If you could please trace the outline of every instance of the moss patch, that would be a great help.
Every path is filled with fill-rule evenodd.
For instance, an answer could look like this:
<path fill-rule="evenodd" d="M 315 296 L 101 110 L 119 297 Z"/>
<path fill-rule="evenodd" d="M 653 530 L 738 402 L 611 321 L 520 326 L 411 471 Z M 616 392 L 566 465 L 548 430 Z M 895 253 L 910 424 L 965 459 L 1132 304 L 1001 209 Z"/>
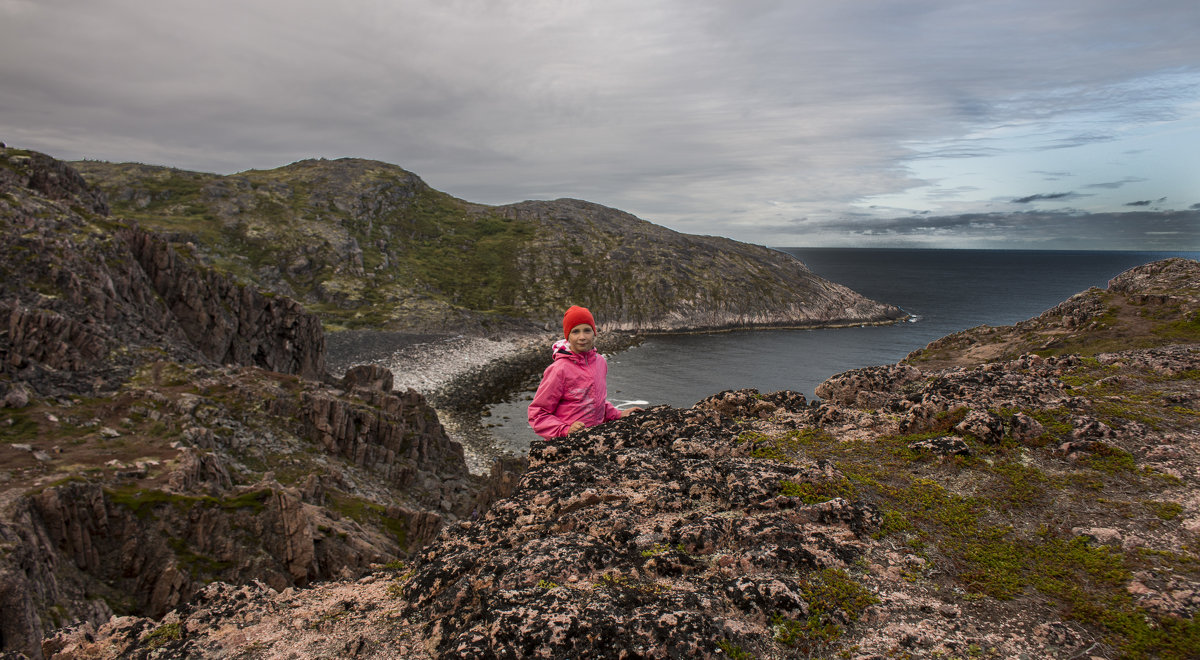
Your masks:
<path fill-rule="evenodd" d="M 808 605 L 807 617 L 799 620 L 777 615 L 772 618 L 776 641 L 796 648 L 806 654 L 820 654 L 823 658 L 836 649 L 836 644 L 843 634 L 847 623 L 852 624 L 858 621 L 863 611 L 879 600 L 841 569 L 825 569 L 805 578 L 802 584 L 802 594 Z"/>
<path fill-rule="evenodd" d="M 404 519 L 390 517 L 386 515 L 386 508 L 376 502 L 331 490 L 328 494 L 329 508 L 357 522 L 379 528 L 394 538 L 401 547 L 406 547 L 407 523 Z"/>

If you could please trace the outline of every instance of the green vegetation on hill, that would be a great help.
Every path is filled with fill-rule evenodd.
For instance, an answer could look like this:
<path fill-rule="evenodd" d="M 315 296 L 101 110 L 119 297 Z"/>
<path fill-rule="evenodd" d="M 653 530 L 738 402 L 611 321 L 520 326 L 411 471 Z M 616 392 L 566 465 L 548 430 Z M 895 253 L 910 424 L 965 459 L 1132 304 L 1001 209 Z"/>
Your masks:
<path fill-rule="evenodd" d="M 817 277 L 788 254 L 727 239 L 680 234 L 616 210 L 572 199 L 488 206 L 467 202 L 430 188 L 415 175 L 391 164 L 355 159 L 301 161 L 284 167 L 223 176 L 141 165 L 80 161 L 73 165 L 107 196 L 113 216 L 165 234 L 207 263 L 258 287 L 295 299 L 321 317 L 327 329 L 359 328 L 435 331 L 541 324 L 557 317 L 568 304 L 582 303 L 604 310 L 609 329 L 660 330 L 782 325 L 805 326 L 889 322 L 904 316 L 897 308 L 876 303 Z"/>
<path fill-rule="evenodd" d="M 401 313 L 430 317 L 450 309 L 470 310 L 485 315 L 514 315 L 514 292 L 520 289 L 512 255 L 520 252 L 532 233 L 531 226 L 429 188 L 415 176 L 399 168 L 365 161 L 328 162 L 306 161 L 275 170 L 249 171 L 228 177 L 141 165 L 76 162 L 83 175 L 108 194 L 113 214 L 170 235 L 179 243 L 189 243 L 198 255 L 217 268 L 281 294 L 296 297 L 322 316 L 329 327 L 381 327 L 401 320 Z"/>

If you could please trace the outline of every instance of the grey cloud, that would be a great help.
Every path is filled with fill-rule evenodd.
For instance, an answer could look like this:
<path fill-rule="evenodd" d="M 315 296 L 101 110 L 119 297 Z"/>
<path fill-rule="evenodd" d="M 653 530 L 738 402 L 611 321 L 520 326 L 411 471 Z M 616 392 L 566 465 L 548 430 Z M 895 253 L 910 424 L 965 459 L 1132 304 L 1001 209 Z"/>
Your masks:
<path fill-rule="evenodd" d="M 1049 171 L 1035 170 L 1030 173 L 1041 175 L 1048 181 L 1054 181 L 1073 176 L 1072 173 L 1064 171 Z"/>
<path fill-rule="evenodd" d="M 1113 134 L 1103 134 L 1091 133 L 1089 134 L 1082 134 L 1070 135 L 1054 139 L 1047 142 L 1040 146 L 1039 149 L 1045 151 L 1049 150 L 1068 149 L 1095 144 L 1115 141 L 1117 137 Z"/>
<path fill-rule="evenodd" d="M 1167 198 L 1163 197 L 1156 200 L 1142 200 L 1126 203 L 1125 206 L 1134 207 L 1143 207 L 1150 206 L 1156 204 L 1161 204 L 1165 202 Z"/>
<path fill-rule="evenodd" d="M 1029 189 L 977 190 L 920 178 L 915 166 L 937 160 L 986 159 L 1034 149 L 1063 149 L 1107 141 L 1127 122 L 1171 119 L 1200 95 L 1194 0 L 1165 0 L 1137 7 L 1114 0 L 1020 0 L 959 11 L 952 0 L 878 2 L 865 14 L 857 3 L 589 0 L 569 3 L 481 0 L 435 2 L 363 0 L 349 7 L 306 0 L 211 0 L 203 4 L 147 3 L 138 0 L 0 0 L 0 138 L 66 159 L 132 160 L 221 173 L 272 167 L 312 156 L 373 158 L 406 167 L 440 190 L 481 203 L 578 196 L 678 228 L 764 239 L 780 214 L 839 216 L 868 198 L 927 186 L 938 203 L 975 194 L 986 204 Z M 979 225 L 946 224 L 935 229 L 986 234 Z M 1039 139 L 1017 146 L 1006 136 L 1022 131 Z M 1071 198 L 1033 195 L 1021 204 Z"/>
<path fill-rule="evenodd" d="M 779 233 L 808 238 L 807 244 L 812 244 L 811 237 L 820 236 L 831 244 L 870 245 L 884 244 L 917 247 L 953 247 L 967 240 L 977 247 L 1009 248 L 1110 249 L 1117 244 L 1123 249 L 1154 251 L 1179 251 L 1200 245 L 1200 209 L 1161 212 L 1147 211 L 1092 214 L 1073 212 L 972 213 L 937 217 L 911 216 L 869 222 L 799 221 L 774 227 Z"/>
<path fill-rule="evenodd" d="M 1138 177 L 1127 177 L 1119 181 L 1089 184 L 1084 186 L 1085 188 L 1096 189 L 1117 189 L 1127 184 L 1145 182 L 1146 179 Z"/>
<path fill-rule="evenodd" d="M 1078 198 L 1082 196 L 1074 192 L 1065 192 L 1061 193 L 1036 194 L 1014 199 L 1012 201 L 1019 204 L 1025 204 L 1037 201 L 1058 201 Z"/>

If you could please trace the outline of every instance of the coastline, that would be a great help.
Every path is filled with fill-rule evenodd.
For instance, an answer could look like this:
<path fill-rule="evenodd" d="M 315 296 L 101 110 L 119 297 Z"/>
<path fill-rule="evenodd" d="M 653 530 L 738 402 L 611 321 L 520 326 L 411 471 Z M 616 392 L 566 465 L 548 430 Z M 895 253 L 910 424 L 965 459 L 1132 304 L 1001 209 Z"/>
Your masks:
<path fill-rule="evenodd" d="M 425 396 L 451 439 L 463 445 L 468 468 L 473 475 L 488 475 L 496 458 L 520 457 L 526 453 L 528 444 L 514 443 L 491 432 L 483 414 L 487 406 L 497 403 L 534 382 L 551 360 L 550 347 L 559 336 L 549 333 L 512 332 L 486 336 L 414 334 L 394 332 L 353 331 L 354 335 L 330 334 L 327 362 L 329 374 L 340 377 L 349 367 L 360 364 L 374 364 L 392 371 L 395 390 L 413 389 Z M 640 335 L 612 332 L 598 338 L 597 349 L 607 356 L 640 343 Z M 536 438 L 530 429 L 529 440 Z"/>
<path fill-rule="evenodd" d="M 550 363 L 550 347 L 559 336 L 549 331 L 510 330 L 488 335 L 411 333 L 393 331 L 356 330 L 327 334 L 327 371 L 338 378 L 351 366 L 362 364 L 378 365 L 392 372 L 396 391 L 412 389 L 422 394 L 433 408 L 448 436 L 463 447 L 468 470 L 478 476 L 488 476 L 496 459 L 524 458 L 536 437 L 530 429 L 527 434 L 513 433 L 511 427 L 522 427 L 522 419 L 492 423 L 489 408 L 508 402 L 514 394 L 533 388 L 542 370 Z M 648 337 L 664 335 L 718 334 L 740 330 L 763 330 L 831 328 L 892 325 L 910 320 L 910 316 L 895 320 L 819 326 L 775 326 L 632 333 L 614 330 L 597 336 L 597 350 L 609 357 L 638 344 Z M 509 432 L 496 432 L 497 427 L 509 428 Z M 518 412 L 507 411 L 515 418 Z"/>
<path fill-rule="evenodd" d="M 468 468 L 474 475 L 488 475 L 495 458 L 516 454 L 500 446 L 482 423 L 479 409 L 473 411 L 463 406 L 452 405 L 440 392 L 455 382 L 465 388 L 473 381 L 482 379 L 489 369 L 503 362 L 505 358 L 529 349 L 549 335 L 526 333 L 510 333 L 492 336 L 443 335 L 374 331 L 353 331 L 354 334 L 335 333 L 330 335 L 327 362 L 330 374 L 339 378 L 349 367 L 360 364 L 374 364 L 390 370 L 394 378 L 393 389 L 399 391 L 412 389 L 424 395 L 436 412 L 449 437 L 463 446 Z"/>

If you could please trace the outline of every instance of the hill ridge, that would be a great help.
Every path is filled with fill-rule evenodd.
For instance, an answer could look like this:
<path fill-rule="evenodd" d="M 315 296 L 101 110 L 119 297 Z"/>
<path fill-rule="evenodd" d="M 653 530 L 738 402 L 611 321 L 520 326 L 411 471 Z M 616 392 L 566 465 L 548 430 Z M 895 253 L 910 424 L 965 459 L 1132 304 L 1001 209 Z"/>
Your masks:
<path fill-rule="evenodd" d="M 894 322 L 905 315 L 898 308 L 866 299 L 848 289 L 819 278 L 793 257 L 775 250 L 718 237 L 688 235 L 649 223 L 618 209 L 572 198 L 491 206 L 464 201 L 429 187 L 419 176 L 395 165 L 362 159 L 306 160 L 269 170 L 253 170 L 225 176 L 88 161 L 74 163 L 88 180 L 106 193 L 115 213 L 194 245 L 206 262 L 263 288 L 296 299 L 324 319 L 328 329 L 363 328 L 416 331 L 485 331 L 550 325 L 567 305 L 581 303 L 593 308 L 605 327 L 641 333 L 777 326 L 815 326 Z"/>

